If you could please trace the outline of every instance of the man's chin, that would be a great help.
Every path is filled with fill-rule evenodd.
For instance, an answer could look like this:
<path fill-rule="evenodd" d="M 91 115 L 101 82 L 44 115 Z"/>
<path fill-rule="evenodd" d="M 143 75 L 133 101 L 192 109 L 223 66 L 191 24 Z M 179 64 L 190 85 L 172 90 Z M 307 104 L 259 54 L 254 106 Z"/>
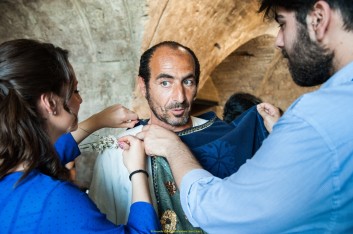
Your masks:
<path fill-rule="evenodd" d="M 173 119 L 169 119 L 167 122 L 169 125 L 177 127 L 183 126 L 187 124 L 189 119 L 189 118 L 183 116 L 183 115 L 181 116 L 174 116 L 174 118 Z"/>

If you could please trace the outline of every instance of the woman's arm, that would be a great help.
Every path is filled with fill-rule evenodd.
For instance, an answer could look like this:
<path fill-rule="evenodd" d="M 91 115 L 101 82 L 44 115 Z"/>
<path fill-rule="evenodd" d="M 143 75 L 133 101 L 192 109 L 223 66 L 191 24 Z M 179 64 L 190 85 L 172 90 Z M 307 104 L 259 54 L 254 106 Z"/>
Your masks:
<path fill-rule="evenodd" d="M 148 180 L 148 174 L 146 170 L 146 157 L 143 142 L 133 136 L 130 135 L 119 138 L 119 143 L 120 147 L 124 150 L 123 153 L 123 161 L 130 174 L 130 179 L 132 183 L 132 203 L 137 202 L 145 202 L 152 203 L 149 189 Z"/>
<path fill-rule="evenodd" d="M 138 115 L 123 106 L 119 104 L 114 105 L 110 106 L 99 112 L 91 116 L 78 124 L 78 128 L 70 134 L 66 134 L 60 137 L 55 144 L 56 150 L 63 164 L 65 164 L 67 168 L 71 170 L 72 178 L 75 178 L 74 164 L 73 160 L 81 154 L 78 145 L 80 143 L 87 137 L 94 132 L 100 129 L 105 128 L 130 128 L 134 126 L 138 121 Z"/>
<path fill-rule="evenodd" d="M 134 126 L 138 121 L 138 115 L 123 106 L 119 104 L 114 105 L 110 106 L 99 112 L 91 116 L 85 120 L 79 123 L 78 129 L 71 133 L 77 143 L 78 144 L 91 134 L 96 131 L 103 128 L 130 128 Z"/>

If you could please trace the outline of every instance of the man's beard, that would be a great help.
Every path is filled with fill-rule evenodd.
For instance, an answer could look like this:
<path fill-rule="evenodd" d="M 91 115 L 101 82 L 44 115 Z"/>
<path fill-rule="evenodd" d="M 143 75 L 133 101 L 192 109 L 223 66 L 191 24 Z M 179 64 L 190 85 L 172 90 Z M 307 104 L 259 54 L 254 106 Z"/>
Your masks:
<path fill-rule="evenodd" d="M 332 74 L 333 70 L 333 61 L 334 53 L 328 51 L 328 49 L 323 48 L 315 42 L 311 41 L 309 34 L 304 26 L 300 25 L 299 24 L 297 38 L 289 54 L 283 49 L 282 52 L 283 56 L 288 59 L 289 65 L 289 70 L 291 74 L 293 80 L 297 85 L 302 86 L 308 87 L 322 84 L 329 79 Z"/>
<path fill-rule="evenodd" d="M 156 106 L 153 101 L 147 88 L 146 98 L 148 102 L 149 106 L 156 118 L 165 123 L 174 127 L 176 127 L 183 126 L 187 124 L 189 119 L 189 113 L 188 109 L 190 105 L 190 104 L 186 102 L 180 103 L 175 102 L 163 108 L 163 107 Z M 173 116 L 168 115 L 168 110 L 173 109 L 175 108 L 183 108 L 185 109 L 184 113 L 180 116 Z M 160 112 L 157 111 L 160 110 Z"/>

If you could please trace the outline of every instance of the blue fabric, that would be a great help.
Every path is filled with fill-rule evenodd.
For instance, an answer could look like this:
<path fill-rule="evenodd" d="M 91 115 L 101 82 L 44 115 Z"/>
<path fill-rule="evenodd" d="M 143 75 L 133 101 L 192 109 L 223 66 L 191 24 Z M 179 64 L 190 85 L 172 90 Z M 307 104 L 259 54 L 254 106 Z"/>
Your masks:
<path fill-rule="evenodd" d="M 78 145 L 74 139 L 71 133 L 68 133 L 63 135 L 55 142 L 54 146 L 58 154 L 63 165 L 64 165 L 69 162 L 74 161 L 76 157 L 78 157 L 81 153 L 79 149 Z"/>
<path fill-rule="evenodd" d="M 77 234 L 82 233 L 150 233 L 154 230 L 158 230 L 159 226 L 158 219 L 151 204 L 143 202 L 139 202 L 132 204 L 129 218 L 127 225 L 116 226 L 107 220 L 105 215 L 101 214 L 97 208 L 91 201 L 86 194 L 82 192 L 69 182 L 65 182 L 54 180 L 50 177 L 35 171 L 16 187 L 13 187 L 21 176 L 23 172 L 17 172 L 9 174 L 0 181 L 0 233 L 73 233 Z"/>
<path fill-rule="evenodd" d="M 299 233 L 353 233 L 353 125 L 352 121 L 353 115 L 352 105 L 353 101 L 353 63 L 339 71 L 316 91 L 304 95 L 294 102 L 274 127 L 272 132 L 251 160 L 247 161 L 237 172 L 223 180 L 214 176 L 205 170 L 193 170 L 184 176 L 181 186 L 181 201 L 183 209 L 191 223 L 202 228 L 209 233 L 282 233 L 292 232 Z"/>
<path fill-rule="evenodd" d="M 252 107 L 232 122 L 228 124 L 216 117 L 215 112 L 209 112 L 197 117 L 208 120 L 215 119 L 213 124 L 199 131 L 196 131 L 191 134 L 178 133 L 182 141 L 187 144 L 204 169 L 216 176 L 222 178 L 229 176 L 238 170 L 240 166 L 246 162 L 246 160 L 252 157 L 261 145 L 263 140 L 269 135 L 263 123 L 262 117 L 257 112 L 256 107 Z"/>
<path fill-rule="evenodd" d="M 214 175 L 221 178 L 227 177 L 237 171 L 242 164 L 252 157 L 261 145 L 263 141 L 268 135 L 268 133 L 264 125 L 262 117 L 257 112 L 256 106 L 249 109 L 239 116 L 232 122 L 228 124 L 218 118 L 214 112 L 208 112 L 197 117 L 202 119 L 209 120 L 215 119 L 211 125 L 204 127 L 203 125 L 184 130 L 177 133 L 183 142 L 189 147 L 204 169 L 210 172 Z M 135 127 L 141 124 L 146 125 L 149 120 L 141 120 Z"/>

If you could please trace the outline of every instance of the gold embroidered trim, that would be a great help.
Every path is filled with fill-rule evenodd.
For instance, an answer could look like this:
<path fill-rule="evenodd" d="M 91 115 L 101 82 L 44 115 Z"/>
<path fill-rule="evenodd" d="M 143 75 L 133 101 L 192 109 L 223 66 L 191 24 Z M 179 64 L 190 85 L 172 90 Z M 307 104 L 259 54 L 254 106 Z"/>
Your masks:
<path fill-rule="evenodd" d="M 156 164 L 157 156 L 152 156 L 151 158 L 152 170 L 153 184 L 155 192 L 156 200 L 159 206 L 160 200 L 157 190 L 158 191 L 159 191 L 158 188 L 157 173 L 156 173 L 158 169 L 157 162 Z"/>
<path fill-rule="evenodd" d="M 165 185 L 167 189 L 170 196 L 172 196 L 176 193 L 177 189 L 176 185 L 174 181 L 169 181 L 165 182 Z"/>
<path fill-rule="evenodd" d="M 205 123 L 198 126 L 189 128 L 176 133 L 179 137 L 182 136 L 190 134 L 196 132 L 200 131 L 212 125 L 215 121 L 217 117 L 218 116 L 214 116 L 214 117 Z"/>
<path fill-rule="evenodd" d="M 167 233 L 174 233 L 176 230 L 177 221 L 177 217 L 175 212 L 171 210 L 166 210 L 163 214 L 160 221 L 162 226 L 162 230 Z"/>

